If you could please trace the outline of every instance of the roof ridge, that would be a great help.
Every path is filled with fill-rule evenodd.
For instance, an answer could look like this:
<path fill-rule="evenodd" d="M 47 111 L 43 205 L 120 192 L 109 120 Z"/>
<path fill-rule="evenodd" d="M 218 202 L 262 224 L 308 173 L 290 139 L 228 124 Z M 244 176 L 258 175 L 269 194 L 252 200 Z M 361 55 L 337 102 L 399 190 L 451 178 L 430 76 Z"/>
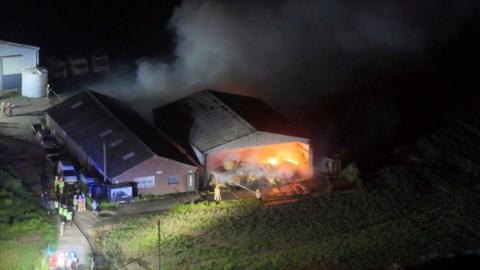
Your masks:
<path fill-rule="evenodd" d="M 95 95 L 94 93 L 96 93 L 95 91 L 87 89 L 88 90 L 83 90 L 85 91 L 101 106 L 103 110 L 104 110 L 118 122 L 126 129 L 128 133 L 130 133 L 135 138 L 144 146 L 148 149 L 149 152 L 155 156 L 158 156 L 153 150 L 138 137 L 135 133 L 131 131 L 129 127 L 109 110 Z M 99 94 L 103 95 L 104 94 L 98 93 Z"/>
<path fill-rule="evenodd" d="M 14 46 L 24 47 L 32 49 L 40 50 L 40 47 L 30 45 L 19 43 L 13 42 L 2 40 L 0 40 L 0 44 L 1 43 Z"/>

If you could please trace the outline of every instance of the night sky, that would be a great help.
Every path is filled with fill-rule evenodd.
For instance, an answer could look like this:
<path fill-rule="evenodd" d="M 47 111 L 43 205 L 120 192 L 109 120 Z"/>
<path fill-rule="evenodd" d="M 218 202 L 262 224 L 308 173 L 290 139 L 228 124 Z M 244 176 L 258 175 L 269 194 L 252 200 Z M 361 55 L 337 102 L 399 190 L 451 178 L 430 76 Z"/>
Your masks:
<path fill-rule="evenodd" d="M 173 34 L 165 28 L 175 6 L 181 1 L 170 0 L 156 1 L 127 1 L 123 0 L 115 1 L 88 1 L 28 1 L 14 1 L 2 2 L 2 10 L 9 10 L 2 14 L 2 28 L 0 32 L 0 39 L 35 45 L 41 47 L 42 56 L 51 55 L 61 56 L 73 53 L 86 53 L 96 49 L 104 49 L 120 57 L 132 58 L 152 55 L 165 54 L 171 51 L 173 46 Z"/>

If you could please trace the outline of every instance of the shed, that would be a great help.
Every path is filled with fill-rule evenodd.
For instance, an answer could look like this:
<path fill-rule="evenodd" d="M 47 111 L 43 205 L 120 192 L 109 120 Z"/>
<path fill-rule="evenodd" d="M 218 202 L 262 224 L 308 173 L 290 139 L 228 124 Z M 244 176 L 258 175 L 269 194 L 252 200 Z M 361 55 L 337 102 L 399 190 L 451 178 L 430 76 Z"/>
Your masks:
<path fill-rule="evenodd" d="M 231 161 L 247 163 L 262 163 L 269 162 L 275 165 L 284 162 L 290 162 L 299 167 L 303 178 L 308 178 L 312 175 L 313 151 L 309 139 L 264 101 L 255 97 L 244 96 L 211 90 L 205 90 L 191 95 L 161 107 L 154 109 L 154 122 L 157 127 L 182 146 L 190 155 L 195 157 L 205 168 L 205 181 L 213 171 Z"/>
<path fill-rule="evenodd" d="M 193 191 L 197 191 L 197 166 L 183 154 L 160 133 L 124 103 L 108 96 L 95 92 L 86 90 L 78 93 L 65 101 L 48 109 L 46 113 L 47 124 L 59 139 L 63 141 L 71 156 L 84 166 L 92 167 L 114 184 L 131 182 L 136 183 L 139 194 L 155 194 L 160 195 Z"/>
<path fill-rule="evenodd" d="M 29 67 L 34 67 L 38 66 L 39 60 L 39 52 L 40 48 L 38 47 L 0 40 L 0 90 L 20 89 L 22 82 L 22 69 Z"/>

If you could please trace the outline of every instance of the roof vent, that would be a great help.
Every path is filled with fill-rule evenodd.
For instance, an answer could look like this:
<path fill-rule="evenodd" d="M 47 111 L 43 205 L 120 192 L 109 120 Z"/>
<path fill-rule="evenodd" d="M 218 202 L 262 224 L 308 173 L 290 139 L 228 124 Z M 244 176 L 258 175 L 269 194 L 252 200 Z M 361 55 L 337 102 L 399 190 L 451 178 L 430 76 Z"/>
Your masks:
<path fill-rule="evenodd" d="M 110 129 L 108 129 L 99 134 L 100 137 L 104 137 L 112 133 L 112 130 Z"/>
<path fill-rule="evenodd" d="M 129 152 L 129 153 L 123 156 L 122 158 L 123 160 L 127 160 L 133 157 L 134 155 L 135 157 L 135 153 L 133 152 Z"/>
<path fill-rule="evenodd" d="M 78 101 L 78 102 L 73 104 L 73 105 L 70 106 L 71 109 L 75 109 L 83 104 L 82 101 Z"/>
<path fill-rule="evenodd" d="M 114 141 L 112 142 L 111 142 L 109 146 L 113 148 L 114 147 L 118 145 L 123 142 L 121 139 L 118 139 Z"/>

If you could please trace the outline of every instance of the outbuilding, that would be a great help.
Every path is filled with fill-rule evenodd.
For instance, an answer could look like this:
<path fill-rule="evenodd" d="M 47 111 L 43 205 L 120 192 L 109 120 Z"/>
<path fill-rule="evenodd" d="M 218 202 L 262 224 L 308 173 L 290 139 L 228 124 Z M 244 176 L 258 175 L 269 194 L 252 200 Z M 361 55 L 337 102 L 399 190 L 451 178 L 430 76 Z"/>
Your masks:
<path fill-rule="evenodd" d="M 84 166 L 94 168 L 112 184 L 132 183 L 136 186 L 138 193 L 143 195 L 150 194 L 161 195 L 197 191 L 197 166 L 177 149 L 169 140 L 150 125 L 124 103 L 111 97 L 96 92 L 85 90 L 58 104 L 48 109 L 46 113 L 47 125 L 64 144 L 71 156 Z"/>
<path fill-rule="evenodd" d="M 29 67 L 36 67 L 39 63 L 39 52 L 40 48 L 38 47 L 0 40 L 0 90 L 20 89 L 22 82 L 22 69 Z"/>
<path fill-rule="evenodd" d="M 309 139 L 264 101 L 256 97 L 245 96 L 210 90 L 205 90 L 191 95 L 161 107 L 154 109 L 154 122 L 157 128 L 164 132 L 181 146 L 185 152 L 196 158 L 203 167 L 204 184 L 211 180 L 213 175 L 219 178 L 234 178 L 245 177 L 251 180 L 262 178 L 272 182 L 276 179 L 289 180 L 306 179 L 312 177 L 313 150 Z"/>

